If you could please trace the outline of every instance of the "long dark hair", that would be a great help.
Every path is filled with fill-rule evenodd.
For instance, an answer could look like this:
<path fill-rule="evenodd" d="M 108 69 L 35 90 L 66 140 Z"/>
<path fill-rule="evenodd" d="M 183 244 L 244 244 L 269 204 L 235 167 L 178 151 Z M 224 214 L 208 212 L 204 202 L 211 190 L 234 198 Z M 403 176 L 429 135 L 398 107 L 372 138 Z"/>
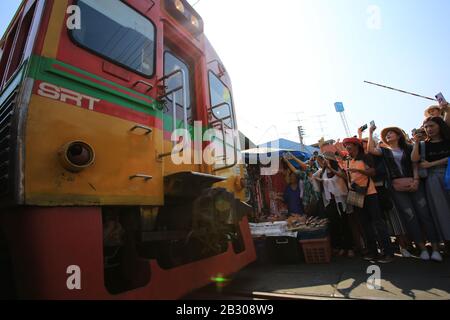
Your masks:
<path fill-rule="evenodd" d="M 399 137 L 398 144 L 401 149 L 401 150 L 406 151 L 408 150 L 408 144 L 406 140 L 406 138 L 404 134 L 399 134 Z"/>
<path fill-rule="evenodd" d="M 431 121 L 432 122 L 436 123 L 439 126 L 440 130 L 440 134 L 443 140 L 449 141 L 450 139 L 450 128 L 444 120 L 440 117 L 428 117 L 423 123 L 424 127 L 426 123 Z"/>

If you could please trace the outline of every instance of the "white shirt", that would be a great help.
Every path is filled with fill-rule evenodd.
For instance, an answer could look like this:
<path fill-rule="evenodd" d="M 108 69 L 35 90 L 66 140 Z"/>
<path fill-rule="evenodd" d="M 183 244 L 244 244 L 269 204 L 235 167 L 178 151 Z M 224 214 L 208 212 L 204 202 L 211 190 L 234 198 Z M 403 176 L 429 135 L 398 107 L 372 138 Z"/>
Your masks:
<path fill-rule="evenodd" d="M 342 206 L 345 212 L 346 211 L 347 205 L 347 201 L 348 189 L 345 180 L 335 174 L 332 178 L 328 178 L 328 172 L 327 168 L 324 173 L 322 178 L 323 182 L 323 190 L 322 194 L 323 200 L 325 207 L 327 207 L 332 199 L 332 195 L 334 196 L 336 203 L 341 203 Z M 339 210 L 339 205 L 338 208 Z"/>

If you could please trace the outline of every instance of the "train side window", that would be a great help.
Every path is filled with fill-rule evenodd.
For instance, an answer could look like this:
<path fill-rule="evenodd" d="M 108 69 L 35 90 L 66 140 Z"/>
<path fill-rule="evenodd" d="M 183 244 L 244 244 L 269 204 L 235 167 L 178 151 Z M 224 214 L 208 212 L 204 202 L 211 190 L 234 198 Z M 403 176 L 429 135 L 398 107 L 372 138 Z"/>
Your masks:
<path fill-rule="evenodd" d="M 138 12 L 119 0 L 98 1 L 96 0 L 78 0 L 77 4 L 80 8 L 82 17 L 81 22 L 81 28 L 72 30 L 70 34 L 73 40 L 80 46 L 97 54 L 110 61 L 140 74 L 146 77 L 150 77 L 154 74 L 155 56 L 155 28 L 152 22 Z"/>
<path fill-rule="evenodd" d="M 233 109 L 233 104 L 230 90 L 226 87 L 224 83 L 211 71 L 209 73 L 210 99 L 212 110 L 212 114 L 216 119 L 220 120 L 224 119 L 224 124 L 230 128 L 230 129 L 234 128 L 234 120 L 232 111 Z"/>
<path fill-rule="evenodd" d="M 193 102 L 194 95 L 192 91 L 193 85 L 192 73 L 188 64 L 180 59 L 170 52 L 166 51 L 164 55 L 164 74 L 168 75 L 172 72 L 182 69 L 185 73 L 186 77 L 185 81 L 186 81 L 187 109 L 187 116 L 189 124 L 193 124 L 193 110 L 194 100 Z M 182 73 L 178 73 L 166 80 L 166 91 L 168 92 L 177 88 L 183 85 Z M 179 108 L 177 111 L 177 120 L 178 118 L 182 119 L 182 109 L 184 105 L 183 100 L 183 90 L 179 90 L 175 92 L 175 97 L 177 105 Z M 172 95 L 169 95 L 166 99 L 168 103 L 166 111 L 170 114 L 173 112 L 172 107 Z"/>

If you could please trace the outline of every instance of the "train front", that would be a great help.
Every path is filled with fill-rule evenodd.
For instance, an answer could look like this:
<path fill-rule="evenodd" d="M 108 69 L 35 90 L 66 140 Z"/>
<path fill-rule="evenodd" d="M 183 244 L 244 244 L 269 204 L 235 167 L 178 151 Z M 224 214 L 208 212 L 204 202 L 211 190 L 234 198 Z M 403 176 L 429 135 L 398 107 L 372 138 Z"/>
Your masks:
<path fill-rule="evenodd" d="M 202 19 L 186 1 L 120 0 L 101 1 L 89 0 L 25 0 L 1 41 L 0 86 L 0 290 L 3 297 L 35 299 L 174 299 L 239 270 L 256 258 L 246 216 L 244 172 L 239 156 L 240 148 L 230 78 L 218 56 L 204 35 Z"/>

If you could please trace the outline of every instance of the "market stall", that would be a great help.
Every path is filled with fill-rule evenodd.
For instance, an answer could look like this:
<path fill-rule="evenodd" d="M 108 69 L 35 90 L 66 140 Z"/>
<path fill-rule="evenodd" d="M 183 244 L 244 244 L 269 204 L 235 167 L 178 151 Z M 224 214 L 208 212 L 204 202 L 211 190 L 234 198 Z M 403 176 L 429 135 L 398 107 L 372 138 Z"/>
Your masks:
<path fill-rule="evenodd" d="M 268 147 L 248 150 L 242 152 L 246 160 L 251 201 L 254 211 L 250 219 L 251 232 L 254 240 L 259 262 L 297 263 L 304 259 L 308 263 L 329 263 L 331 255 L 331 250 L 328 232 L 328 220 L 319 218 L 296 215 L 289 216 L 286 204 L 282 201 L 282 196 L 287 186 L 285 173 L 287 169 L 282 160 L 283 155 L 289 152 L 299 159 L 305 162 L 312 156 L 306 153 L 293 150 L 282 150 Z M 292 160 L 291 164 L 296 168 L 300 169 L 298 164 Z M 270 163 L 266 159 L 271 159 Z M 274 165 L 273 161 L 278 161 Z"/>

